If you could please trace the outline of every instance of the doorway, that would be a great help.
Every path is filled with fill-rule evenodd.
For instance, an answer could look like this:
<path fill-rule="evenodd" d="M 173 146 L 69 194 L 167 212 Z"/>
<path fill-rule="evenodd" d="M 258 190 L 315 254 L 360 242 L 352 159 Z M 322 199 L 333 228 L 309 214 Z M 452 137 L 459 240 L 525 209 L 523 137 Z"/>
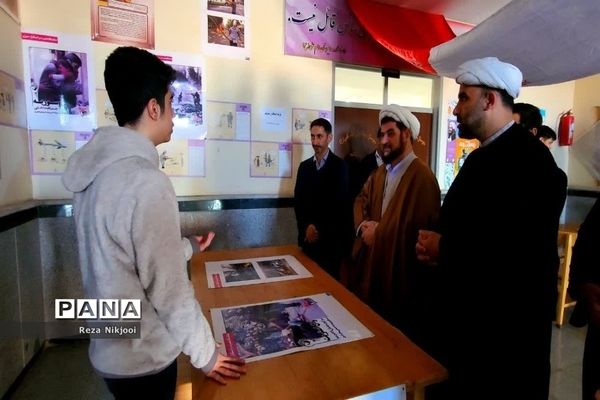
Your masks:
<path fill-rule="evenodd" d="M 379 109 L 353 107 L 337 106 L 334 108 L 335 130 L 335 136 L 334 153 L 344 159 L 353 158 L 360 160 L 365 156 L 375 150 L 377 142 L 377 132 L 379 128 Z M 433 116 L 431 113 L 413 112 L 419 121 L 421 125 L 419 137 L 413 142 L 413 148 L 416 156 L 432 167 L 433 162 L 432 157 L 433 152 L 432 145 L 432 136 Z"/>

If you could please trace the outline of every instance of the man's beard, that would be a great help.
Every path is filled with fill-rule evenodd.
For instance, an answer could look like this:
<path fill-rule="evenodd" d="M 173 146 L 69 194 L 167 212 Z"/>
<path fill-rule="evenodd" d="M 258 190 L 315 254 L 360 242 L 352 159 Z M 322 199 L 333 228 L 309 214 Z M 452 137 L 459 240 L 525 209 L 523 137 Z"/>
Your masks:
<path fill-rule="evenodd" d="M 392 150 L 386 155 L 387 154 L 382 154 L 382 159 L 385 164 L 391 164 L 403 151 L 402 146 Z"/>
<path fill-rule="evenodd" d="M 458 126 L 459 132 L 459 137 L 465 139 L 480 139 L 483 133 L 483 111 L 472 110 L 471 113 L 464 118 L 457 117 Z"/>
<path fill-rule="evenodd" d="M 462 123 L 458 125 L 459 132 L 458 136 L 462 139 L 468 139 L 466 140 L 475 139 L 477 136 L 475 134 L 469 126 Z"/>

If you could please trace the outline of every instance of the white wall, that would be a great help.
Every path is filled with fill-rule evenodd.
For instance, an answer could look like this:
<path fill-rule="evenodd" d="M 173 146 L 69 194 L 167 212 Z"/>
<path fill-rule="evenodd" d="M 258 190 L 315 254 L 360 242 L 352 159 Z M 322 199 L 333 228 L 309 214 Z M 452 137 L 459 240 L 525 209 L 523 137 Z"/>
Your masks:
<path fill-rule="evenodd" d="M 552 85 L 533 87 L 526 87 L 522 88 L 521 93 L 516 102 L 523 102 L 532 104 L 546 111 L 543 122 L 558 133 L 558 121 L 560 114 L 573 108 L 575 81 L 571 81 L 563 83 Z M 559 146 L 557 141 L 552 147 L 551 151 L 559 167 L 563 169 L 570 178 L 569 151 L 569 147 L 563 146 Z"/>
<path fill-rule="evenodd" d="M 252 32 L 250 61 L 204 56 L 204 81 L 207 100 L 250 103 L 252 107 L 252 131 L 255 136 L 261 134 L 258 113 L 262 107 L 284 107 L 291 113 L 291 108 L 304 108 L 326 110 L 332 110 L 332 62 L 283 55 L 284 27 L 284 1 L 252 0 L 250 12 Z M 293 178 L 249 178 L 250 155 L 248 142 L 209 141 L 206 145 L 206 177 L 183 177 L 171 178 L 178 195 L 244 194 L 264 194 L 282 196 L 292 196 L 296 170 L 299 162 L 313 153 L 310 145 L 293 145 Z M 0 164 L 3 177 L 0 181 L 0 205 L 31 198 L 65 198 L 71 196 L 60 183 L 60 176 L 30 176 L 26 131 L 12 128 L 0 127 Z M 600 77 L 596 76 L 578 81 L 541 87 L 524 88 L 517 101 L 532 103 L 546 110 L 545 123 L 556 129 L 558 114 L 573 107 L 576 117 L 576 137 L 586 131 L 598 117 L 593 106 L 600 105 Z M 201 2 L 196 0 L 177 0 L 177 6 L 167 0 L 155 0 L 156 52 L 202 54 L 201 32 L 205 16 L 201 15 Z M 21 2 L 22 26 L 32 30 L 36 29 L 90 36 L 90 3 L 86 1 L 58 0 L 29 0 Z M 4 38 L 0 44 L 0 68 L 22 78 L 22 64 L 19 26 L 0 11 L 0 32 Z M 445 152 L 449 100 L 456 98 L 458 87 L 451 79 L 443 78 L 438 130 L 444 137 L 440 141 L 437 176 L 442 181 Z M 596 183 L 569 153 L 569 149 L 555 145 L 552 152 L 560 167 L 568 173 L 570 184 L 590 186 Z M 96 87 L 104 87 L 102 74 L 105 57 L 117 46 L 94 41 L 92 58 L 95 63 Z M 70 17 L 65 19 L 65 9 Z"/>
<path fill-rule="evenodd" d="M 32 186 L 29 168 L 29 155 L 26 129 L 0 125 L 0 206 L 8 205 L 30 199 L 32 195 Z M 22 79 L 23 74 L 21 50 L 20 27 L 4 10 L 0 9 L 0 58 L 0 70 L 10 76 Z M 16 113 L 24 116 L 25 104 L 22 95 L 16 105 Z"/>
<path fill-rule="evenodd" d="M 237 59 L 204 56 L 205 69 L 203 79 L 207 100 L 250 103 L 252 107 L 252 133 L 255 137 L 261 134 L 258 113 L 262 107 L 286 108 L 291 115 L 292 108 L 332 110 L 332 63 L 327 61 L 283 55 L 284 39 L 284 0 L 272 1 L 252 0 L 251 5 L 251 52 L 249 61 Z M 206 141 L 206 177 L 171 177 L 177 194 L 183 196 L 221 194 L 270 194 L 280 196 L 292 196 L 297 166 L 301 160 L 313 154 L 310 145 L 293 145 L 293 178 L 249 178 L 250 159 L 249 142 Z M 181 53 L 202 54 L 201 31 L 204 27 L 205 15 L 201 15 L 201 2 L 196 0 L 177 0 L 177 4 L 163 0 L 156 0 L 156 53 Z M 90 3 L 86 1 L 59 0 L 50 2 L 43 0 L 28 0 L 22 4 L 23 26 L 28 28 L 90 36 Z M 35 198 L 69 198 L 71 194 L 63 188 L 59 176 L 33 176 L 33 190 Z M 94 41 L 93 46 L 97 87 L 104 87 L 103 80 L 104 59 L 117 46 Z M 64 10 L 69 10 L 69 18 L 64 18 Z"/>
<path fill-rule="evenodd" d="M 575 124 L 574 141 L 576 141 L 590 129 L 600 118 L 600 75 L 593 76 L 578 80 L 575 84 L 575 92 L 573 110 L 575 117 Z M 571 168 L 569 178 L 571 184 L 581 186 L 598 186 L 599 182 L 597 182 L 574 156 L 570 154 L 569 163 Z"/>

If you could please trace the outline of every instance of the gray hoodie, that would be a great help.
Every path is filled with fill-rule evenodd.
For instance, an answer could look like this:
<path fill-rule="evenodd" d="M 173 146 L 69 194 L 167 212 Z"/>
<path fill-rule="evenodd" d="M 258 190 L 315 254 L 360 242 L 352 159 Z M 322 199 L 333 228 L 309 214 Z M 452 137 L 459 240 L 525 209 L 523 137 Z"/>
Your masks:
<path fill-rule="evenodd" d="M 74 207 L 80 263 L 86 297 L 94 299 L 142 299 L 141 339 L 92 339 L 89 350 L 90 359 L 95 369 L 104 377 L 132 377 L 156 373 L 168 366 L 182 351 L 191 357 L 191 364 L 208 372 L 214 367 L 217 354 L 212 333 L 197 301 L 186 271 L 186 259 L 190 252 L 190 242 L 181 238 L 177 200 L 171 183 L 167 176 L 158 169 L 158 154 L 152 142 L 140 133 L 123 127 L 107 127 L 98 129 L 90 141 L 71 156 L 62 179 L 66 188 L 74 193 Z"/>

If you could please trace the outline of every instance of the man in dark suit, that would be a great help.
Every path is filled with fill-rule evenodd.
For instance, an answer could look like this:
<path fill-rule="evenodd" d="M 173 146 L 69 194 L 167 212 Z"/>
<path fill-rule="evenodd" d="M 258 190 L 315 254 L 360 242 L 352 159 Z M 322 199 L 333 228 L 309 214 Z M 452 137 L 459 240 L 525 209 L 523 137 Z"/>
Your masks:
<path fill-rule="evenodd" d="M 588 325 L 585 342 L 582 371 L 582 400 L 592 400 L 600 398 L 600 264 L 597 246 L 600 235 L 600 200 L 596 200 L 595 204 L 580 227 L 573 251 L 573 255 L 570 266 L 569 293 L 577 301 L 569 322 L 578 328 Z"/>
<path fill-rule="evenodd" d="M 456 80 L 460 85 L 457 105 L 454 110 L 462 137 L 480 139 L 481 147 L 470 154 L 446 195 L 440 213 L 438 232 L 420 231 L 417 253 L 422 261 L 437 262 L 443 285 L 439 302 L 440 343 L 436 357 L 449 369 L 448 392 L 441 398 L 482 399 L 510 398 L 548 399 L 550 371 L 550 356 L 552 324 L 556 306 L 558 265 L 557 241 L 559 220 L 566 196 L 566 181 L 559 171 L 551 154 L 541 142 L 512 121 L 512 107 L 520 89 L 523 75 L 517 68 L 492 57 L 464 62 L 459 68 Z"/>
<path fill-rule="evenodd" d="M 318 118 L 310 124 L 311 138 L 311 143 L 315 153 L 313 157 L 306 159 L 299 165 L 294 193 L 295 199 L 295 209 L 298 231 L 298 244 L 308 256 L 335 278 L 339 278 L 341 260 L 349 251 L 352 238 L 352 217 L 350 205 L 348 172 L 345 162 L 331 151 L 328 146 L 333 138 L 331 124 L 326 119 Z"/>

